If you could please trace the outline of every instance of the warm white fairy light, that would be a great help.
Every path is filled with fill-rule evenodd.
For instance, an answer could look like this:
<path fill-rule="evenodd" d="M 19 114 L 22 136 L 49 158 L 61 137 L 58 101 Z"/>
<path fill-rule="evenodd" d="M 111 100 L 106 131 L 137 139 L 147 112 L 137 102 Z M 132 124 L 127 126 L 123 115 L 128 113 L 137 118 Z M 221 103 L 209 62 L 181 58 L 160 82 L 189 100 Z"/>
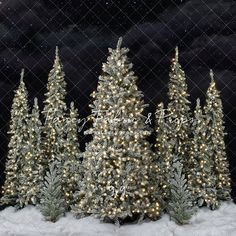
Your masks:
<path fill-rule="evenodd" d="M 20 84 L 17 90 L 16 90 L 11 111 L 11 118 L 9 134 L 10 136 L 10 141 L 8 146 L 9 150 L 6 163 L 6 170 L 5 168 L 6 179 L 4 185 L 2 189 L 3 196 L 1 200 L 2 204 L 16 204 L 18 187 L 19 185 L 18 178 L 20 170 L 20 163 L 24 157 L 21 147 L 25 145 L 27 140 L 26 137 L 27 128 L 28 108 L 28 94 L 23 80 L 24 74 L 24 70 L 22 70 L 21 75 Z"/>
<path fill-rule="evenodd" d="M 215 169 L 217 198 L 220 200 L 226 200 L 230 199 L 231 185 L 230 174 L 229 169 L 229 165 L 226 154 L 225 149 L 224 137 L 225 135 L 223 117 L 223 112 L 222 103 L 219 92 L 216 87 L 214 79 L 214 75 L 212 70 L 210 70 L 210 74 L 211 82 L 209 87 L 207 91 L 206 102 L 204 109 L 207 119 L 207 132 L 209 140 L 211 151 L 211 157 L 214 163 Z"/>
<path fill-rule="evenodd" d="M 140 96 L 135 83 L 137 79 L 129 70 L 133 67 L 128 61 L 126 55 L 129 49 L 121 48 L 121 41 L 120 39 L 115 50 L 109 49 L 110 55 L 107 62 L 103 64 L 103 75 L 99 77 L 99 83 L 97 91 L 92 94 L 92 97 L 96 99 L 92 108 L 97 107 L 102 110 L 106 110 L 106 113 L 99 114 L 101 119 L 92 118 L 93 122 L 93 127 L 87 133 L 93 134 L 93 139 L 87 146 L 84 156 L 84 165 L 86 168 L 85 179 L 80 196 L 80 200 L 73 211 L 78 214 L 87 214 L 92 212 L 99 217 L 107 217 L 111 219 L 122 218 L 127 217 L 129 213 L 138 215 L 145 210 L 147 216 L 155 220 L 160 214 L 159 203 L 154 195 L 156 184 L 153 187 L 149 175 L 153 158 L 148 143 L 143 139 L 151 133 L 145 130 L 144 121 L 140 116 L 143 110 L 143 106 L 140 102 Z M 96 156 L 95 151 L 100 148 L 100 154 Z M 87 197 L 83 196 L 83 192 L 87 192 Z M 113 191 L 109 191 L 112 187 Z"/>

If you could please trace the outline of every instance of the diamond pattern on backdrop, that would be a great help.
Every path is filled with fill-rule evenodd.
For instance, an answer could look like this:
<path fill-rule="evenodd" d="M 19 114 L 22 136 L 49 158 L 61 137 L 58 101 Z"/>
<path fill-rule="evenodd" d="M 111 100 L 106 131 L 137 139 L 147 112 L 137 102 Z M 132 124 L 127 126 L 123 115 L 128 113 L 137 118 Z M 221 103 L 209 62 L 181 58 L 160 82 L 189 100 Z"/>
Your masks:
<path fill-rule="evenodd" d="M 101 71 L 101 65 L 107 55 L 107 47 L 114 47 L 119 36 L 124 35 L 124 45 L 130 47 L 130 57 L 139 78 L 139 87 L 144 92 L 146 102 L 150 104 L 150 111 L 154 111 L 154 107 L 161 101 L 166 102 L 167 94 L 168 73 L 170 65 L 170 59 L 173 55 L 175 45 L 180 45 L 180 61 L 186 72 L 192 101 L 199 97 L 203 100 L 209 81 L 208 71 L 211 66 L 215 71 L 217 84 L 221 91 L 226 115 L 227 143 L 227 152 L 230 158 L 232 174 L 236 176 L 236 162 L 234 161 L 236 141 L 235 102 L 236 95 L 235 72 L 235 57 L 236 51 L 235 38 L 236 22 L 235 5 L 229 1 L 213 1 L 207 5 L 204 0 L 180 1 L 142 1 L 142 5 L 135 1 L 78 1 L 37 1 L 23 0 L 13 1 L 9 0 L 0 3 L 0 18 L 2 19 L 0 37 L 1 48 L 0 55 L 0 78 L 1 88 L 0 92 L 1 120 L 1 154 L 0 161 L 1 179 L 0 184 L 3 180 L 3 173 L 8 139 L 7 134 L 11 103 L 14 90 L 18 84 L 21 67 L 25 67 L 27 72 L 25 81 L 30 92 L 31 104 L 35 95 L 41 102 L 41 108 L 48 73 L 52 65 L 56 44 L 60 47 L 62 60 L 68 86 L 68 101 L 75 100 L 80 112 L 80 117 L 84 117 L 89 114 L 88 104 L 91 99 L 89 95 L 96 87 L 98 75 Z M 82 144 L 87 140 L 82 136 Z"/>

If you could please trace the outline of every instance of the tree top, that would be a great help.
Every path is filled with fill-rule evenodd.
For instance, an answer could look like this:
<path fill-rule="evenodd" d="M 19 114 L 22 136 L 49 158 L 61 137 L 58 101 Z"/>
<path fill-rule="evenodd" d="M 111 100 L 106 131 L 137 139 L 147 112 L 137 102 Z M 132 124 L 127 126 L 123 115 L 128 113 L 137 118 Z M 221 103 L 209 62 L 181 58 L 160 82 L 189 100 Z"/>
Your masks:
<path fill-rule="evenodd" d="M 118 50 L 122 47 L 121 46 L 123 39 L 122 37 L 119 37 L 117 44 L 117 48 Z"/>
<path fill-rule="evenodd" d="M 60 60 L 59 52 L 59 48 L 60 47 L 56 46 L 55 53 L 55 57 L 54 64 L 59 64 Z"/>
<path fill-rule="evenodd" d="M 21 72 L 20 83 L 24 83 L 23 79 L 24 77 L 24 68 L 22 68 Z"/>
<path fill-rule="evenodd" d="M 34 99 L 34 107 L 38 106 L 38 98 L 36 96 Z"/>
<path fill-rule="evenodd" d="M 55 53 L 56 57 L 60 56 L 59 55 L 59 48 L 60 47 L 56 46 Z"/>
<path fill-rule="evenodd" d="M 175 51 L 175 61 L 177 62 L 179 58 L 179 51 L 178 46 L 176 46 Z"/>
<path fill-rule="evenodd" d="M 158 105 L 159 110 L 160 109 L 163 109 L 164 105 L 163 102 L 160 102 Z"/>
<path fill-rule="evenodd" d="M 74 104 L 73 100 L 70 104 L 70 108 L 73 109 L 74 109 Z"/>
<path fill-rule="evenodd" d="M 196 103 L 196 107 L 200 107 L 200 98 L 197 98 Z"/>
<path fill-rule="evenodd" d="M 214 74 L 212 69 L 210 69 L 210 74 L 211 82 L 214 82 Z"/>

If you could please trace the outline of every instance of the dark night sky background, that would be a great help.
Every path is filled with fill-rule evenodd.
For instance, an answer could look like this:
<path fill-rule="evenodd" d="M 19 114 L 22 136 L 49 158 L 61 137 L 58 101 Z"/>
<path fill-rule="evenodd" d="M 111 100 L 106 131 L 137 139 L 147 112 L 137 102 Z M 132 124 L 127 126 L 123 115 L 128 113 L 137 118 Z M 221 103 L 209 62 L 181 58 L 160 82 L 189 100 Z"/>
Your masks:
<path fill-rule="evenodd" d="M 59 45 L 68 85 L 68 102 L 74 99 L 79 109 L 81 119 L 90 113 L 88 106 L 90 99 L 89 95 L 96 88 L 98 75 L 101 71 L 101 65 L 106 59 L 108 47 L 114 47 L 119 36 L 124 36 L 124 45 L 130 48 L 129 56 L 134 65 L 134 69 L 139 78 L 139 87 L 144 93 L 146 102 L 150 104 L 149 111 L 153 111 L 156 104 L 162 101 L 167 102 L 167 94 L 168 73 L 170 66 L 170 60 L 174 53 L 174 47 L 179 44 L 180 52 L 180 61 L 186 73 L 193 107 L 195 99 L 199 96 L 204 103 L 204 95 L 210 80 L 208 75 L 210 67 L 214 69 L 217 85 L 221 92 L 224 107 L 227 136 L 226 141 L 228 154 L 230 161 L 233 180 L 236 184 L 236 163 L 235 159 L 236 145 L 235 135 L 236 131 L 236 77 L 236 4 L 234 0 L 195 0 L 171 1 L 167 0 L 157 1 L 114 1 L 90 0 L 86 1 L 70 0 L 59 1 L 51 0 L 1 0 L 0 5 L 0 138 L 1 143 L 0 158 L 0 172 L 1 178 L 0 185 L 3 181 L 3 171 L 7 148 L 7 134 L 11 103 L 14 89 L 18 86 L 20 70 L 23 66 L 26 70 L 25 81 L 29 90 L 31 104 L 35 95 L 42 101 L 44 97 L 47 75 L 52 65 L 53 61 L 55 46 Z M 233 185 L 233 196 L 236 196 L 236 185 Z"/>

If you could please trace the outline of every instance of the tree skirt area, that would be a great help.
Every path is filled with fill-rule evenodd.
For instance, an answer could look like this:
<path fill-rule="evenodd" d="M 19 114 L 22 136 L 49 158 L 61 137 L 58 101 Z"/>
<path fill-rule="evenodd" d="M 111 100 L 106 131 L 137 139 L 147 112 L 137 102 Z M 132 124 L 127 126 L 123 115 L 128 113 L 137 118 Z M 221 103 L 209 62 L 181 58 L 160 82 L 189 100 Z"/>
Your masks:
<path fill-rule="evenodd" d="M 40 235 L 47 236 L 232 236 L 236 236 L 236 205 L 230 202 L 231 203 L 223 203 L 219 210 L 212 211 L 204 208 L 200 209 L 198 213 L 191 219 L 190 224 L 182 226 L 178 226 L 174 222 L 170 221 L 168 215 L 164 215 L 160 220 L 153 222 L 144 222 L 140 224 L 131 224 L 118 227 L 112 224 L 102 223 L 92 217 L 83 218 L 79 220 L 74 218 L 72 214 L 67 214 L 66 217 L 62 217 L 58 222 L 54 223 L 44 221 L 40 212 L 34 207 L 28 207 L 21 210 L 17 211 L 11 206 L 0 212 L 0 236 L 42 236 Z"/>

